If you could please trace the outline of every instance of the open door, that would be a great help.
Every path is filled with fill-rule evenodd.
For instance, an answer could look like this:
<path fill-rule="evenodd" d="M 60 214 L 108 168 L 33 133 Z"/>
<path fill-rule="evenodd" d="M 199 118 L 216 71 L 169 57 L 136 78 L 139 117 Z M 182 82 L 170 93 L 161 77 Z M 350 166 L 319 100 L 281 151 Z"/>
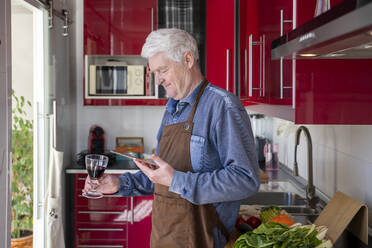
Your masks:
<path fill-rule="evenodd" d="M 12 0 L 12 44 L 26 47 L 27 51 L 23 56 L 19 53 L 19 49 L 14 50 L 13 65 L 18 68 L 23 64 L 23 70 L 13 70 L 14 78 L 25 78 L 13 81 L 13 88 L 17 88 L 16 91 L 23 91 L 23 94 L 29 94 L 32 102 L 32 109 L 34 136 L 33 147 L 34 151 L 33 162 L 33 247 L 46 248 L 47 235 L 51 235 L 47 231 L 47 217 L 48 213 L 45 202 L 48 184 L 48 176 L 50 161 L 50 152 L 52 148 L 62 151 L 70 141 L 71 136 L 64 135 L 65 131 L 73 129 L 73 123 L 70 119 L 71 113 L 71 106 L 68 58 L 69 58 L 68 35 L 66 27 L 66 19 L 61 11 L 49 11 L 49 6 L 45 6 L 42 1 L 24 0 Z M 26 77 L 23 71 L 29 69 L 30 76 Z M 26 61 L 25 55 L 32 56 L 32 60 Z M 26 37 L 20 37 L 26 33 L 30 34 Z M 63 181 L 59 187 L 63 188 Z M 67 151 L 66 156 L 70 156 Z M 17 44 L 21 42 L 25 44 Z"/>
<path fill-rule="evenodd" d="M 10 25 L 10 0 L 2 0 L 0 3 L 0 138 L 0 210 L 1 208 L 0 217 L 0 247 L 10 247 L 11 204 L 10 181 L 11 133 L 11 75 L 10 68 L 11 62 L 10 51 L 11 47 L 10 40 L 11 42 Z"/>

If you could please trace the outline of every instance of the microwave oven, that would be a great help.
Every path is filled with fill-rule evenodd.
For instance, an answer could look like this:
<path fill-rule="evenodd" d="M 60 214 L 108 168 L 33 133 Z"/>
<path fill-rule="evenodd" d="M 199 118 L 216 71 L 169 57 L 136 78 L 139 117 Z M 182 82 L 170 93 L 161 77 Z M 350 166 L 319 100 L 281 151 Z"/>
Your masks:
<path fill-rule="evenodd" d="M 145 95 L 145 91 L 146 67 L 143 65 L 109 64 L 103 65 L 89 65 L 88 92 L 90 96 L 95 96 L 99 95 L 104 96 L 116 95 L 137 96 L 141 96 Z"/>

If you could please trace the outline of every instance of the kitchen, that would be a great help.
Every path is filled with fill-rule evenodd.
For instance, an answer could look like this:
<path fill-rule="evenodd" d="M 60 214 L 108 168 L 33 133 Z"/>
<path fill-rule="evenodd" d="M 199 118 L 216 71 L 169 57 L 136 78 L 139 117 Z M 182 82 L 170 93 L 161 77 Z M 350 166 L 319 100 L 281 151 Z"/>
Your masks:
<path fill-rule="evenodd" d="M 280 19 L 282 19 L 283 35 L 293 29 L 293 23 L 284 21 L 294 16 L 292 1 L 274 1 L 273 5 L 277 9 L 271 20 L 266 15 L 270 16 L 270 12 L 266 12 L 259 7 L 267 7 L 266 2 L 262 4 L 257 1 L 238 1 L 227 3 L 220 1 L 207 1 L 205 34 L 206 72 L 208 79 L 223 88 L 231 90 L 238 94 L 250 114 L 260 113 L 266 115 L 264 128 L 259 133 L 279 145 L 278 157 L 280 162 L 292 169 L 294 157 L 294 135 L 298 125 L 305 125 L 309 128 L 313 142 L 314 186 L 330 198 L 338 191 L 342 192 L 367 205 L 372 206 L 371 184 L 367 175 L 371 175 L 372 158 L 369 151 L 368 141 L 372 135 L 370 105 L 371 96 L 369 60 L 345 59 L 331 60 L 297 60 L 295 64 L 291 60 L 270 60 L 271 41 L 281 36 Z M 100 125 L 105 131 L 106 148 L 115 149 L 115 138 L 119 136 L 131 136 L 144 137 L 144 153 L 151 153 L 156 144 L 155 136 L 161 121 L 165 100 L 142 99 L 138 100 L 126 99 L 121 102 L 113 100 L 106 100 L 90 105 L 85 98 L 84 57 L 86 53 L 84 26 L 84 1 L 53 2 L 57 7 L 69 9 L 72 23 L 69 27 L 69 75 L 68 86 L 59 90 L 56 98 L 62 105 L 63 117 L 60 123 L 71 122 L 66 126 L 59 124 L 57 135 L 57 150 L 64 150 L 64 168 L 70 168 L 75 154 L 87 149 L 88 132 L 91 125 Z M 294 1 L 297 5 L 297 22 L 295 26 L 299 26 L 312 18 L 314 14 L 316 1 Z M 306 179 L 308 175 L 306 169 L 307 155 L 304 137 L 298 149 L 299 175 Z M 240 25 L 240 41 L 234 40 L 234 26 L 237 21 Z M 149 23 L 156 18 L 157 12 L 149 8 L 145 15 L 154 17 L 146 19 Z M 259 30 L 259 22 L 274 21 L 265 26 L 276 30 Z M 234 19 L 238 11 L 233 6 L 240 3 L 240 20 Z M 331 1 L 331 7 L 335 6 L 342 1 Z M 280 16 L 281 7 L 289 9 Z M 257 14 L 264 12 L 264 21 Z M 114 52 L 109 51 L 109 55 L 119 55 Z M 211 44 L 207 40 L 219 41 Z M 274 76 L 283 80 L 273 80 Z M 207 63 L 212 60 L 220 63 Z M 372 226 L 370 216 L 368 225 Z M 240 48 L 234 45 L 240 42 Z M 280 81 L 284 84 L 280 90 Z M 281 65 L 285 72 L 280 72 Z M 295 87 L 287 89 L 294 83 Z M 294 101 L 295 109 L 291 108 Z M 312 74 L 308 71 L 317 72 Z"/>

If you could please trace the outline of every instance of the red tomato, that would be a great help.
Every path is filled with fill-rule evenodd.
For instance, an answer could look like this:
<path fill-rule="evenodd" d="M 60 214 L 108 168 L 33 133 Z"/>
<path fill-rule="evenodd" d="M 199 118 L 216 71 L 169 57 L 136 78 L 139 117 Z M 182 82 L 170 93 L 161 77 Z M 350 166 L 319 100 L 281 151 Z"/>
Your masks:
<path fill-rule="evenodd" d="M 246 222 L 242 216 L 238 216 L 237 220 L 236 221 L 235 226 L 238 230 L 240 225 L 240 224 L 245 223 L 246 223 Z"/>
<path fill-rule="evenodd" d="M 245 222 L 249 225 L 254 229 L 258 227 L 261 223 L 260 219 L 254 216 L 250 216 Z"/>

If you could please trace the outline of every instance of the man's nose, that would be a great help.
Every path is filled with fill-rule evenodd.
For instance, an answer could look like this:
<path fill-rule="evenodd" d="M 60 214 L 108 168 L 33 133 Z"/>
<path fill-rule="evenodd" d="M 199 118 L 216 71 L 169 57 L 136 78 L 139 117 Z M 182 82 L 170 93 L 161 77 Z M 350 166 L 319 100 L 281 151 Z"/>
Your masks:
<path fill-rule="evenodd" d="M 155 76 L 155 82 L 157 85 L 161 85 L 164 81 L 164 78 L 162 76 L 158 75 L 159 76 Z"/>

